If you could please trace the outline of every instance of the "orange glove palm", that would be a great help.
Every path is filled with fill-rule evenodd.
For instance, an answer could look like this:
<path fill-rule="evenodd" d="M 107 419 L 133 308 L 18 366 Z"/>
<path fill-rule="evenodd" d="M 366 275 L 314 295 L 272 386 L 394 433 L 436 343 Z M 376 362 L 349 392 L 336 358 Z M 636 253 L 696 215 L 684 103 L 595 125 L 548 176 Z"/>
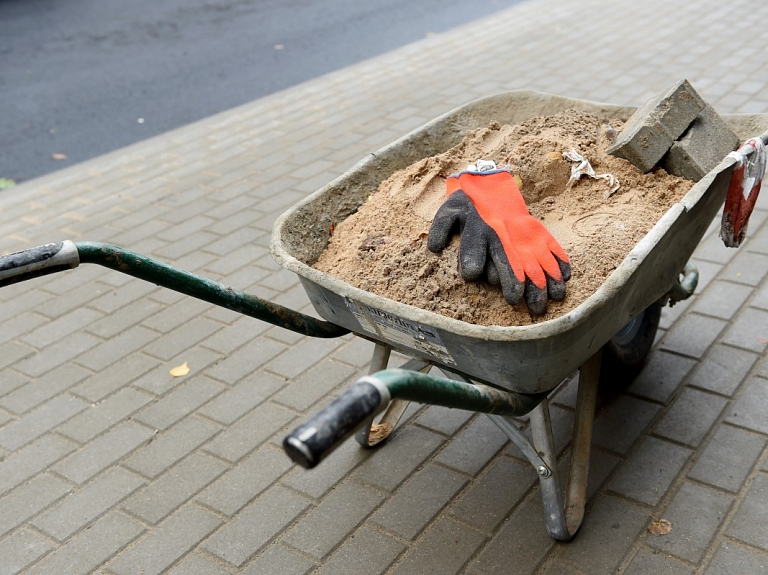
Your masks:
<path fill-rule="evenodd" d="M 558 301 L 565 297 L 565 283 L 570 277 L 570 264 L 567 254 L 540 221 L 530 215 L 511 173 L 506 170 L 493 170 L 486 172 L 462 172 L 448 178 L 446 182 L 448 199 L 438 211 L 433 222 L 428 241 L 428 250 L 438 253 L 448 245 L 457 223 L 461 233 L 460 270 L 463 280 L 472 281 L 480 279 L 484 272 L 490 283 L 500 283 L 505 300 L 514 306 L 524 296 L 531 314 L 541 314 L 546 311 L 548 298 Z"/>

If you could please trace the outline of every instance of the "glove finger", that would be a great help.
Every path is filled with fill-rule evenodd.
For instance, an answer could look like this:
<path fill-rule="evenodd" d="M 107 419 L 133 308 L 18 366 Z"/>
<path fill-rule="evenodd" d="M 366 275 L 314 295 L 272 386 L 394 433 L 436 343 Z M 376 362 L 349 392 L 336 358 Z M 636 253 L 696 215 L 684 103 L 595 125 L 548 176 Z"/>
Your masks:
<path fill-rule="evenodd" d="M 441 205 L 436 214 L 429 232 L 427 243 L 427 248 L 434 253 L 439 253 L 447 247 L 457 227 L 462 229 L 466 219 L 468 207 L 472 207 L 468 197 L 461 190 L 457 190 Z"/>
<path fill-rule="evenodd" d="M 488 282 L 493 285 L 499 285 L 500 281 L 498 272 L 492 258 L 488 258 L 486 265 L 485 274 Z"/>
<path fill-rule="evenodd" d="M 470 206 L 461 235 L 460 256 L 460 275 L 466 281 L 476 281 L 482 277 L 486 267 L 489 236 L 495 236 L 492 230 L 479 216 L 473 206 Z"/>
<path fill-rule="evenodd" d="M 530 313 L 533 315 L 541 315 L 545 313 L 547 309 L 548 299 L 547 289 L 537 287 L 534 283 L 529 280 L 526 280 L 525 285 L 525 301 Z"/>
<path fill-rule="evenodd" d="M 558 280 L 547 275 L 547 291 L 549 298 L 555 301 L 561 301 L 565 298 L 566 292 L 566 288 L 564 280 Z"/>
<path fill-rule="evenodd" d="M 571 277 L 571 267 L 569 262 L 563 261 L 555 256 L 558 262 L 563 280 L 564 281 L 568 281 Z"/>
<path fill-rule="evenodd" d="M 489 250 L 493 265 L 501 287 L 504 298 L 510 305 L 515 305 L 520 302 L 524 294 L 525 286 L 524 282 L 517 278 L 510 265 L 505 251 L 498 237 L 494 233 L 489 245 Z"/>

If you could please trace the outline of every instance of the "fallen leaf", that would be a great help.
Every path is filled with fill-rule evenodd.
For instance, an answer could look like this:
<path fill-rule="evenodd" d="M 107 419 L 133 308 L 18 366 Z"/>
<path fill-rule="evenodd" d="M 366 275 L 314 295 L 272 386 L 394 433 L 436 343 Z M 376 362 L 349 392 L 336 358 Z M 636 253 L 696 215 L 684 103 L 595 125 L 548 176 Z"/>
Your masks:
<path fill-rule="evenodd" d="M 672 523 L 665 519 L 653 520 L 647 529 L 652 535 L 657 536 L 663 536 L 669 534 L 672 530 Z"/>
<path fill-rule="evenodd" d="M 170 370 L 170 375 L 174 377 L 181 377 L 189 374 L 190 370 L 188 366 L 187 361 L 181 365 L 177 366 Z"/>
<path fill-rule="evenodd" d="M 61 153 L 54 153 L 53 152 L 52 157 L 54 160 L 66 160 L 67 158 L 67 156 L 65 154 Z"/>

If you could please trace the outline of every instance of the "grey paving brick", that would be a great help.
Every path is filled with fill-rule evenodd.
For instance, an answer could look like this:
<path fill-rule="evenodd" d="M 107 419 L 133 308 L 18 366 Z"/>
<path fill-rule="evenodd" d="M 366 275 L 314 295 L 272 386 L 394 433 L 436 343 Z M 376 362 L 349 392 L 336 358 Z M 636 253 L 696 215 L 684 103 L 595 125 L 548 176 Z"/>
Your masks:
<path fill-rule="evenodd" d="M 81 400 L 65 395 L 60 395 L 41 405 L 29 412 L 19 419 L 8 424 L 0 430 L 0 446 L 13 451 L 36 439 L 88 407 L 87 404 Z"/>
<path fill-rule="evenodd" d="M 21 387 L 31 381 L 28 377 L 16 372 L 6 369 L 3 373 L 3 377 L 0 381 L 0 397 L 1 397 Z"/>
<path fill-rule="evenodd" d="M 239 383 L 219 395 L 197 410 L 199 414 L 204 415 L 225 424 L 232 424 L 243 415 L 263 402 L 287 383 L 283 380 L 260 372 L 250 378 Z"/>
<path fill-rule="evenodd" d="M 31 563 L 55 548 L 53 544 L 45 538 L 27 529 L 22 529 L 17 531 L 0 543 L 0 557 L 4 558 L 0 566 L 0 575 L 14 575 L 21 572 Z"/>
<path fill-rule="evenodd" d="M 108 564 L 108 568 L 115 573 L 120 574 L 142 573 L 147 575 L 161 573 L 216 529 L 221 523 L 220 519 L 211 513 L 194 506 L 186 506 L 165 521 L 154 530 L 150 532 Z"/>
<path fill-rule="evenodd" d="M 768 409 L 768 385 L 765 380 L 759 377 L 752 377 L 745 382 L 745 387 L 742 393 L 736 402 L 731 408 L 725 420 L 729 423 L 763 433 L 768 433 L 768 422 L 765 417 L 766 409 Z"/>
<path fill-rule="evenodd" d="M 160 312 L 152 315 L 141 324 L 145 327 L 166 335 L 174 330 L 183 326 L 211 308 L 213 304 L 186 296 L 170 290 L 163 290 L 152 294 L 152 299 L 162 303 L 166 303 L 166 307 Z"/>
<path fill-rule="evenodd" d="M 467 575 L 483 575 L 491 573 L 527 574 L 534 571 L 555 544 L 545 531 L 543 510 L 540 496 L 535 494 L 526 500 L 502 526 L 498 532 L 482 551 L 470 562 L 466 571 Z"/>
<path fill-rule="evenodd" d="M 91 442 L 82 449 L 74 453 L 56 465 L 52 469 L 63 476 L 78 484 L 83 483 L 113 464 L 151 438 L 153 433 L 150 429 L 130 421 L 126 421 Z"/>
<path fill-rule="evenodd" d="M 648 537 L 646 541 L 649 545 L 695 564 L 699 563 L 732 504 L 732 498 L 720 492 L 685 482 L 662 515 L 672 523 L 672 530 L 670 534 L 660 537 Z"/>
<path fill-rule="evenodd" d="M 95 403 L 103 399 L 112 393 L 134 381 L 159 364 L 158 360 L 139 354 L 134 354 L 120 360 L 111 366 L 107 372 L 100 372 L 92 375 L 70 389 L 70 392 L 91 402 Z"/>
<path fill-rule="evenodd" d="M 506 444 L 508 440 L 501 430 L 487 417 L 477 417 L 469 425 L 455 436 L 437 456 L 436 460 L 460 471 L 470 474 L 475 474 Z"/>
<path fill-rule="evenodd" d="M 0 462 L 0 497 L 15 487 L 22 484 L 35 475 L 73 451 L 75 447 L 72 443 L 55 435 L 45 435 L 40 439 L 20 450 L 14 452 Z"/>
<path fill-rule="evenodd" d="M 221 428 L 216 424 L 193 415 L 182 420 L 175 425 L 154 436 L 152 441 L 139 449 L 123 462 L 125 466 L 147 477 L 154 478 L 175 463 L 202 445 L 219 432 Z"/>
<path fill-rule="evenodd" d="M 624 501 L 605 496 L 599 496 L 588 514 L 588 520 L 583 523 L 578 533 L 577 544 L 558 547 L 557 558 L 571 565 L 585 573 L 613 573 L 644 526 L 648 517 L 647 511 Z"/>
<path fill-rule="evenodd" d="M 127 356 L 143 347 L 158 338 L 158 334 L 139 325 L 128 329 L 112 339 L 93 347 L 88 351 L 77 358 L 78 363 L 94 371 L 102 371 L 106 369 L 114 362 Z"/>
<path fill-rule="evenodd" d="M 199 554 L 192 553 L 183 558 L 178 564 L 168 571 L 168 575 L 229 575 L 231 572 L 221 565 L 215 562 L 210 559 Z"/>
<path fill-rule="evenodd" d="M 380 491 L 353 481 L 345 481 L 325 497 L 318 506 L 309 511 L 298 524 L 291 528 L 281 540 L 285 543 L 320 559 L 326 556 L 377 507 L 385 497 Z"/>
<path fill-rule="evenodd" d="M 197 318 L 186 324 L 183 330 L 177 330 L 154 341 L 144 348 L 144 352 L 161 359 L 168 360 L 192 347 L 196 344 L 204 340 L 222 328 L 221 324 L 205 318 Z"/>
<path fill-rule="evenodd" d="M 657 439 L 653 437 L 647 437 L 638 449 L 629 459 L 610 483 L 609 488 L 614 491 L 634 500 L 651 505 L 657 505 L 691 454 L 690 450 L 680 446 Z"/>
<path fill-rule="evenodd" d="M 0 406 L 16 414 L 22 414 L 48 400 L 71 387 L 88 376 L 90 372 L 73 365 L 64 364 L 30 383 L 0 398 Z"/>
<path fill-rule="evenodd" d="M 99 520 L 88 529 L 82 531 L 65 546 L 60 548 L 33 566 L 27 573 L 41 575 L 55 573 L 84 574 L 92 572 L 115 553 L 127 545 L 142 533 L 144 529 L 140 524 L 120 513 L 112 512 Z"/>
<path fill-rule="evenodd" d="M 722 320 L 691 313 L 681 318 L 665 336 L 661 344 L 663 349 L 698 359 L 700 359 L 727 324 Z"/>
<path fill-rule="evenodd" d="M 106 399 L 83 411 L 57 428 L 58 432 L 82 444 L 127 418 L 152 400 L 152 395 L 130 388 L 123 388 Z"/>
<path fill-rule="evenodd" d="M 768 255 L 760 254 L 744 250 L 738 250 L 732 261 L 726 267 L 721 273 L 721 278 L 734 282 L 745 284 L 751 286 L 757 286 L 768 273 Z"/>
<path fill-rule="evenodd" d="M 446 435 L 452 435 L 462 427 L 474 414 L 473 412 L 459 409 L 452 409 L 440 406 L 430 406 L 416 418 L 416 423 L 439 433 Z"/>
<path fill-rule="evenodd" d="M 689 473 L 690 478 L 736 493 L 740 489 L 766 444 L 765 438 L 743 430 L 726 425 L 721 425 Z"/>
<path fill-rule="evenodd" d="M 692 307 L 696 312 L 717 317 L 722 319 L 729 320 L 739 309 L 752 293 L 753 289 L 749 286 L 726 281 L 714 281 L 707 289 L 704 293 L 699 295 Z"/>
<path fill-rule="evenodd" d="M 81 330 L 92 323 L 103 317 L 103 313 L 87 308 L 78 308 L 52 321 L 45 324 L 20 339 L 40 349 L 48 346 Z"/>
<path fill-rule="evenodd" d="M 379 532 L 363 527 L 347 540 L 321 568 L 316 571 L 316 575 L 355 575 L 361 573 L 368 575 L 381 575 L 392 564 L 405 547 L 402 543 Z"/>
<path fill-rule="evenodd" d="M 659 552 L 650 550 L 646 548 L 641 548 L 633 559 L 624 575 L 645 575 L 651 573 L 663 573 L 667 575 L 693 575 L 694 571 L 692 568 L 680 563 L 670 556 Z"/>
<path fill-rule="evenodd" d="M 324 399 L 330 392 L 350 379 L 357 372 L 353 367 L 331 360 L 324 360 L 307 371 L 299 378 L 289 382 L 280 392 L 275 395 L 274 400 L 279 403 L 300 411 L 304 411 L 317 402 Z M 323 403 L 329 403 L 326 399 Z"/>
<path fill-rule="evenodd" d="M 466 477 L 434 464 L 429 464 L 416 472 L 372 517 L 371 522 L 405 539 L 414 539 L 438 513 L 449 503 L 455 495 L 467 482 Z"/>
<path fill-rule="evenodd" d="M 173 467 L 126 501 L 122 508 L 133 515 L 149 523 L 156 524 L 177 508 L 185 503 L 228 469 L 226 464 L 203 454 L 193 454 Z"/>
<path fill-rule="evenodd" d="M 745 573 L 763 574 L 768 573 L 768 557 L 755 551 L 730 542 L 722 542 L 719 547 L 704 575 L 730 575 L 736 573 Z"/>
<path fill-rule="evenodd" d="M 760 310 L 753 308 L 745 308 L 731 324 L 725 333 L 722 340 L 724 343 L 752 351 L 758 353 L 762 353 L 768 345 L 768 311 Z"/>
<path fill-rule="evenodd" d="M 289 349 L 265 365 L 266 369 L 287 378 L 292 378 L 296 377 L 306 370 L 319 362 L 339 347 L 340 343 L 333 340 L 317 340 L 308 338 Z"/>
<path fill-rule="evenodd" d="M 750 371 L 758 356 L 750 352 L 729 346 L 715 345 L 697 368 L 689 383 L 693 385 L 725 395 L 732 396 L 746 375 Z"/>
<path fill-rule="evenodd" d="M 296 551 L 291 550 L 279 545 L 274 545 L 269 547 L 260 555 L 251 561 L 242 572 L 245 575 L 272 575 L 278 573 L 282 575 L 305 575 L 316 565 L 304 555 Z"/>
<path fill-rule="evenodd" d="M 205 450 L 230 462 L 236 462 L 262 444 L 274 433 L 294 420 L 294 414 L 280 407 L 267 403 L 260 405 L 225 430 L 205 446 Z"/>
<path fill-rule="evenodd" d="M 43 474 L 36 477 L 11 492 L 0 500 L 0 538 L 12 530 L 21 525 L 61 497 L 70 489 L 70 485 L 66 482 L 47 474 Z"/>
<path fill-rule="evenodd" d="M 738 510 L 726 532 L 730 536 L 749 544 L 768 552 L 768 532 L 765 528 L 768 517 L 768 476 L 762 475 L 757 475 L 749 487 L 745 498 L 740 502 Z"/>
<path fill-rule="evenodd" d="M 707 433 L 727 404 L 727 399 L 690 388 L 686 388 L 663 417 L 654 428 L 654 432 L 663 437 L 688 445 L 696 447 Z"/>
<path fill-rule="evenodd" d="M 233 519 L 227 523 L 206 541 L 202 544 L 203 548 L 220 558 L 236 566 L 241 566 L 259 551 L 308 507 L 311 501 L 278 485 L 269 489 L 245 508 Z"/>
<path fill-rule="evenodd" d="M 537 476 L 531 466 L 504 458 L 497 458 L 482 475 L 478 477 L 461 497 L 451 505 L 450 515 L 488 534 L 492 533 L 503 519 L 520 503 L 525 494 L 537 480 Z"/>
<path fill-rule="evenodd" d="M 48 347 L 39 353 L 30 356 L 25 352 L 21 352 L 16 359 L 26 356 L 29 358 L 14 363 L 14 367 L 23 373 L 33 377 L 39 377 L 59 366 L 76 358 L 91 349 L 98 346 L 102 341 L 93 336 L 79 332 Z M 9 355 L 13 358 L 18 352 L 10 351 Z"/>
<path fill-rule="evenodd" d="M 220 331 L 210 337 L 208 337 L 204 343 L 205 347 L 209 348 L 222 354 L 230 354 L 238 348 L 251 341 L 269 328 L 269 324 L 254 319 L 249 317 L 242 317 L 230 325 L 225 327 Z"/>
<path fill-rule="evenodd" d="M 228 516 L 232 516 L 283 475 L 293 464 L 284 453 L 265 447 L 260 449 L 243 459 L 238 465 L 227 472 L 203 491 L 197 498 L 198 502 Z"/>
<path fill-rule="evenodd" d="M 109 510 L 116 504 L 136 490 L 144 483 L 144 479 L 119 468 L 114 468 L 109 470 L 78 490 L 71 493 L 52 508 L 30 522 L 37 528 L 59 541 L 64 541 Z"/>
<path fill-rule="evenodd" d="M 356 367 L 361 368 L 368 366 L 373 353 L 374 347 L 373 342 L 357 337 L 353 337 L 347 341 L 344 345 L 334 352 L 333 357 L 335 359 L 347 363 Z"/>
<path fill-rule="evenodd" d="M 30 312 L 25 312 L 0 323 L 0 344 L 4 344 L 20 337 L 34 330 L 42 325 L 50 323 L 49 319 L 42 316 L 42 315 Z"/>
<path fill-rule="evenodd" d="M 621 454 L 626 454 L 661 409 L 658 405 L 627 396 L 621 396 L 597 416 L 593 431 L 593 444 Z"/>
<path fill-rule="evenodd" d="M 111 289 L 97 298 L 89 297 L 89 306 L 108 315 L 148 295 L 157 289 L 157 286 L 151 283 L 138 280 L 133 280 L 115 289 Z"/>
<path fill-rule="evenodd" d="M 192 412 L 205 403 L 225 390 L 225 386 L 202 375 L 197 375 L 179 385 L 172 391 L 139 413 L 135 419 L 157 429 L 166 429 Z"/>
<path fill-rule="evenodd" d="M 439 573 L 447 575 L 460 573 L 471 557 L 482 544 L 485 538 L 479 533 L 465 526 L 446 519 L 441 519 L 428 531 L 417 542 L 398 563 L 393 571 L 393 575 L 402 575 L 414 573 Z"/>
<path fill-rule="evenodd" d="M 198 346 L 167 362 L 159 363 L 153 358 L 138 353 L 138 357 L 149 359 L 149 370 L 141 369 L 144 373 L 134 379 L 131 383 L 134 387 L 140 388 L 156 395 L 166 395 L 168 392 L 201 373 L 204 373 L 207 368 L 221 359 L 221 355 L 199 346 Z M 183 364 L 187 362 L 190 372 L 187 376 L 176 377 L 170 376 L 170 369 Z"/>
<path fill-rule="evenodd" d="M 650 355 L 647 363 L 639 375 L 627 389 L 630 392 L 666 404 L 696 363 L 694 360 L 661 351 L 655 351 Z"/>
<path fill-rule="evenodd" d="M 229 384 L 234 384 L 247 377 L 285 349 L 284 345 L 263 338 L 259 338 L 242 347 L 212 367 L 206 370 L 206 374 L 214 378 Z"/>
<path fill-rule="evenodd" d="M 369 458 L 354 471 L 353 476 L 364 482 L 392 491 L 406 479 L 428 457 L 440 446 L 443 440 L 440 436 L 417 428 L 406 426 L 389 439 L 385 445 L 374 456 Z"/>

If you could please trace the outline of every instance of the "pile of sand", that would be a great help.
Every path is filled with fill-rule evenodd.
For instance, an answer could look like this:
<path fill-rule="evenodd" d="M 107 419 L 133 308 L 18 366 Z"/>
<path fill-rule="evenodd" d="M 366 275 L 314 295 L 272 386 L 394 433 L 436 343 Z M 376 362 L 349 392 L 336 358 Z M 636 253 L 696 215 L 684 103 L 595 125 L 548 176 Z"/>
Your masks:
<path fill-rule="evenodd" d="M 474 324 L 510 326 L 525 325 L 558 317 L 579 305 L 599 287 L 633 247 L 674 203 L 678 202 L 694 183 L 657 169 L 644 175 L 627 161 L 607 155 L 605 149 L 618 124 L 610 126 L 588 113 L 570 110 L 553 116 L 535 118 L 516 126 L 494 124 L 469 132 L 459 145 L 442 154 L 419 161 L 386 180 L 357 211 L 335 227 L 328 246 L 313 267 L 368 292 Z M 540 219 L 570 255 L 572 272 L 564 302 L 550 302 L 546 315 L 532 317 L 523 302 L 513 307 L 505 302 L 499 287 L 484 283 L 464 283 L 457 271 L 459 236 L 439 255 L 427 251 L 426 241 L 434 214 L 446 198 L 444 179 L 480 159 L 495 160 L 499 166 L 509 166 L 522 185 L 521 190 L 532 215 Z M 572 163 L 563 158 L 563 153 L 573 149 L 589 160 L 597 173 L 610 173 L 620 180 L 620 189 L 610 197 L 607 180 L 583 178 L 568 187 Z"/>

